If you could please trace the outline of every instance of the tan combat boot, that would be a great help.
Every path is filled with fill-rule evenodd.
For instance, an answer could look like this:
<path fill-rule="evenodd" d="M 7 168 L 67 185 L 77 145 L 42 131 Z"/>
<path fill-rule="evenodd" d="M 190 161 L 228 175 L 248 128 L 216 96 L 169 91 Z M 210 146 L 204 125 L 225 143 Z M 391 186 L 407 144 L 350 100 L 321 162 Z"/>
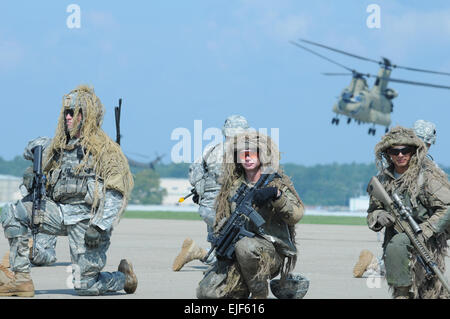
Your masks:
<path fill-rule="evenodd" d="M 181 251 L 175 259 L 172 267 L 173 271 L 178 271 L 187 263 L 191 261 L 196 259 L 201 260 L 207 255 L 207 251 L 199 246 L 190 238 L 186 238 L 183 243 Z"/>
<path fill-rule="evenodd" d="M 359 258 L 353 269 L 353 276 L 356 278 L 361 278 L 364 273 L 372 262 L 377 262 L 376 258 L 369 250 L 365 249 L 361 251 Z"/>
<path fill-rule="evenodd" d="M 9 268 L 10 267 L 9 260 L 9 254 L 10 254 L 8 250 L 4 255 L 2 259 L 1 265 L 6 268 Z"/>
<path fill-rule="evenodd" d="M 14 273 L 12 272 L 6 267 L 2 265 L 0 265 L 0 286 L 8 283 L 13 280 L 14 276 Z"/>
<path fill-rule="evenodd" d="M 137 288 L 138 281 L 136 276 L 133 270 L 132 264 L 125 259 L 122 259 L 118 267 L 118 271 L 124 273 L 126 277 L 125 282 L 124 289 L 126 293 L 131 294 L 135 292 Z"/>
<path fill-rule="evenodd" d="M 16 272 L 12 280 L 5 284 L 0 286 L 0 296 L 9 296 L 30 297 L 34 297 L 34 285 L 30 273 Z"/>

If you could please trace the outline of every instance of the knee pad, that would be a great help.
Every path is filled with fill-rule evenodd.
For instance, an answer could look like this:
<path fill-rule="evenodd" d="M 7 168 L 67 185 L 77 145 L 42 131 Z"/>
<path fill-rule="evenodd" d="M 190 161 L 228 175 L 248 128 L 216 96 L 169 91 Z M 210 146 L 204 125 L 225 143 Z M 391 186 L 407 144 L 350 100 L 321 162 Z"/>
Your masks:
<path fill-rule="evenodd" d="M 11 203 L 6 204 L 2 209 L 2 214 L 1 212 L 0 220 L 4 229 L 5 237 L 8 238 L 14 238 L 24 236 L 28 233 L 27 219 L 22 219 L 17 216 L 28 216 L 26 210 L 21 201 L 18 201 L 15 206 Z"/>

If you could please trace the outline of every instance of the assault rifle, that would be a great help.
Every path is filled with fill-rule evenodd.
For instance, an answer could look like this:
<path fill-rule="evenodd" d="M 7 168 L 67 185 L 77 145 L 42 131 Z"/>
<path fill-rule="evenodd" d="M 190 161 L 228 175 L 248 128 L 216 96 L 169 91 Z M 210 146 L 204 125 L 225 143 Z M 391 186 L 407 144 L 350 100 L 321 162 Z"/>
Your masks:
<path fill-rule="evenodd" d="M 42 171 L 42 157 L 43 149 L 42 145 L 38 145 L 32 149 L 33 155 L 33 171 L 32 198 L 32 205 L 31 228 L 33 239 L 32 256 L 32 260 L 35 256 L 36 236 L 39 230 L 39 226 L 41 222 L 40 218 L 39 213 L 41 209 L 42 200 L 45 195 L 46 191 L 46 178 Z"/>
<path fill-rule="evenodd" d="M 232 213 L 217 235 L 213 235 L 211 241 L 212 247 L 203 259 L 203 262 L 207 260 L 211 253 L 215 250 L 217 256 L 226 258 L 227 259 L 232 259 L 235 249 L 235 245 L 238 240 L 244 237 L 254 237 L 256 234 L 246 229 L 246 223 L 248 219 L 256 226 L 257 232 L 259 235 L 265 234 L 263 228 L 265 221 L 262 217 L 252 206 L 252 202 L 255 192 L 259 189 L 266 186 L 276 177 L 279 176 L 276 172 L 271 174 L 263 174 L 257 182 L 254 187 L 250 188 L 244 183 L 239 187 L 236 193 L 231 200 L 231 202 L 236 202 L 236 208 Z"/>
<path fill-rule="evenodd" d="M 119 98 L 119 106 L 116 106 L 115 109 L 115 115 L 116 133 L 116 143 L 120 145 L 121 134 L 120 131 L 120 116 L 121 112 L 122 98 Z"/>
<path fill-rule="evenodd" d="M 393 215 L 395 219 L 394 228 L 399 232 L 404 232 L 408 237 L 419 255 L 418 259 L 420 263 L 425 269 L 428 276 L 436 275 L 448 292 L 450 292 L 450 288 L 444 276 L 437 266 L 436 262 L 433 260 L 429 251 L 417 236 L 422 230 L 412 217 L 410 208 L 405 206 L 399 196 L 394 192 L 392 200 L 376 176 L 374 176 L 370 181 L 367 189 L 367 193 L 383 203 L 385 208 Z"/>

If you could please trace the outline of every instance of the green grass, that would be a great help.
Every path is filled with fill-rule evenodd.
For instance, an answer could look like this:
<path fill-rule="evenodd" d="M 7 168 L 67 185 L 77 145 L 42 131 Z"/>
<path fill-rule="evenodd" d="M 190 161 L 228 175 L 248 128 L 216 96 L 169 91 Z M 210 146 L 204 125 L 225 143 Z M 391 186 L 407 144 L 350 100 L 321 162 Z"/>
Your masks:
<path fill-rule="evenodd" d="M 303 224 L 321 224 L 344 225 L 362 225 L 367 226 L 366 218 L 364 217 L 359 217 L 337 216 L 304 216 L 300 222 L 298 223 Z"/>
<path fill-rule="evenodd" d="M 125 211 L 123 218 L 146 219 L 166 219 L 187 220 L 201 220 L 201 218 L 197 212 L 179 212 L 159 211 Z"/>
<path fill-rule="evenodd" d="M 126 211 L 123 217 L 126 218 L 156 219 L 164 219 L 187 220 L 202 220 L 197 212 L 176 212 L 154 211 Z M 321 224 L 344 225 L 362 225 L 367 226 L 366 218 L 362 217 L 331 216 L 304 216 L 300 222 L 300 224 Z"/>
<path fill-rule="evenodd" d="M 201 218 L 197 212 L 178 212 L 156 211 L 126 211 L 123 216 L 124 218 L 141 219 L 158 219 L 181 220 L 201 220 Z M 360 225 L 367 226 L 366 219 L 365 217 L 357 217 L 335 216 L 304 216 L 299 223 L 302 224 L 319 224 L 342 225 Z M 1 213 L 1 207 L 0 209 L 0 215 Z"/>

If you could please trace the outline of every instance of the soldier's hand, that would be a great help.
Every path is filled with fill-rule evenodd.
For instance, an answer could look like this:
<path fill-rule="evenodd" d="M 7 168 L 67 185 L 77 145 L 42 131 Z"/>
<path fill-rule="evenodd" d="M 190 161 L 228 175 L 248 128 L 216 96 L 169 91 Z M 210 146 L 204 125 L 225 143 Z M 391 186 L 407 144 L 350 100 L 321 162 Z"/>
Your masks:
<path fill-rule="evenodd" d="M 268 203 L 270 201 L 275 200 L 278 196 L 278 188 L 274 187 L 264 187 L 266 188 L 259 189 L 256 191 L 253 199 L 253 204 L 257 205 L 257 206 L 261 207 Z"/>
<path fill-rule="evenodd" d="M 97 226 L 93 225 L 89 225 L 88 229 L 86 231 L 84 239 L 85 241 L 86 246 L 93 249 L 93 248 L 97 248 L 100 242 L 100 238 L 103 231 Z"/>
<path fill-rule="evenodd" d="M 385 211 L 381 211 L 377 216 L 377 222 L 380 226 L 385 227 L 389 227 L 393 225 L 395 221 L 395 217 L 392 216 L 392 215 Z"/>
<path fill-rule="evenodd" d="M 425 222 L 424 222 L 419 225 L 422 230 L 422 232 L 420 235 L 421 239 L 424 243 L 428 241 L 434 234 L 434 232 L 429 223 Z"/>
<path fill-rule="evenodd" d="M 194 190 L 194 194 L 192 198 L 192 199 L 195 204 L 198 204 L 199 202 L 199 194 L 195 191 Z"/>

